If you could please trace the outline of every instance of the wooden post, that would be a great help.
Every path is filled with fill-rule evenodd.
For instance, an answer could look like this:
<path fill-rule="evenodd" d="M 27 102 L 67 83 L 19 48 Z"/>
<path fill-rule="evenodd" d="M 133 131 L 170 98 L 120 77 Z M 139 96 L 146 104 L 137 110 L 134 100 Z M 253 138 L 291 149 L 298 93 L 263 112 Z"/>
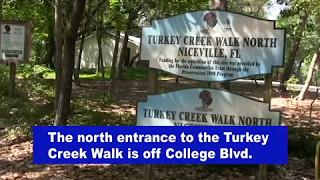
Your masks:
<path fill-rule="evenodd" d="M 144 174 L 145 172 L 144 176 L 144 180 L 152 180 L 153 172 L 152 165 L 148 164 L 145 166 L 145 168 L 144 172 L 145 170 Z"/>
<path fill-rule="evenodd" d="M 266 103 L 269 103 L 270 105 L 271 101 L 272 87 L 272 74 L 267 74 L 269 75 L 265 75 L 264 79 L 265 78 L 264 86 L 265 86 L 263 101 Z"/>
<path fill-rule="evenodd" d="M 148 95 L 151 95 L 157 93 L 158 89 L 157 91 L 158 85 L 158 70 L 149 68 L 148 71 Z"/>
<path fill-rule="evenodd" d="M 156 94 L 158 91 L 158 70 L 149 68 L 148 71 L 148 95 Z M 144 180 L 149 180 L 153 179 L 153 170 L 152 165 L 149 164 L 145 166 L 144 175 Z"/>
<path fill-rule="evenodd" d="M 14 63 L 10 63 L 10 68 L 9 83 L 9 89 L 8 93 L 10 97 L 14 97 L 15 91 L 15 87 L 16 71 L 16 64 Z"/>
<path fill-rule="evenodd" d="M 265 87 L 263 100 L 265 103 L 269 103 L 271 106 L 271 102 L 272 86 L 272 74 L 265 75 L 265 80 L 264 85 Z M 259 166 L 258 179 L 261 180 L 267 180 L 267 165 L 260 164 Z"/>
<path fill-rule="evenodd" d="M 320 169 L 319 165 L 320 159 L 320 154 L 319 156 L 320 152 L 320 141 L 319 141 L 316 146 L 316 150 L 315 161 L 315 173 L 314 180 L 319 180 L 319 175 Z"/>
<path fill-rule="evenodd" d="M 259 165 L 258 180 L 267 180 L 267 165 L 261 164 Z"/>

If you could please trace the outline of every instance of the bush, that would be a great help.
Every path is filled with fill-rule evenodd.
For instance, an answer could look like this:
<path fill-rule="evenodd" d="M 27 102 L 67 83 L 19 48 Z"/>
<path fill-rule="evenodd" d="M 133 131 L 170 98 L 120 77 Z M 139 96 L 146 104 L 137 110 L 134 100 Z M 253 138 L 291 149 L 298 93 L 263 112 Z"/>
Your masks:
<path fill-rule="evenodd" d="M 5 64 L 0 64 L 0 96 L 3 95 L 7 94 L 8 90 L 9 70 L 9 66 L 3 65 Z"/>
<path fill-rule="evenodd" d="M 299 83 L 299 79 L 293 75 L 284 83 L 289 84 L 298 84 Z"/>

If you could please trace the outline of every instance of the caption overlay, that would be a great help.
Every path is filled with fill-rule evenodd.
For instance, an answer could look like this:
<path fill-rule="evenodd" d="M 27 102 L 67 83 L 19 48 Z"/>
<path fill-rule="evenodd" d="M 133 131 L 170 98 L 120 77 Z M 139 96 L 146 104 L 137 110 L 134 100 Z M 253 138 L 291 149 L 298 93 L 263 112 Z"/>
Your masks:
<path fill-rule="evenodd" d="M 33 150 L 33 162 L 36 164 L 288 164 L 288 128 L 285 126 L 195 126 L 175 126 L 171 127 L 159 126 L 55 126 L 33 126 L 33 137 L 34 141 Z"/>

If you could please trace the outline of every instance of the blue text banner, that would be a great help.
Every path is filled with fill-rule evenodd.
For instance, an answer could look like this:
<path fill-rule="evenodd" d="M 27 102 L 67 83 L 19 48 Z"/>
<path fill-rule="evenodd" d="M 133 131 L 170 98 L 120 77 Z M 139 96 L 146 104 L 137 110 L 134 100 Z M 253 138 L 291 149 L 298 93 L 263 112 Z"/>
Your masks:
<path fill-rule="evenodd" d="M 33 126 L 33 132 L 34 140 L 33 155 L 35 164 L 287 164 L 288 160 L 288 139 L 287 141 L 288 128 L 284 126 L 194 126 L 175 126 L 171 127 L 159 126 Z"/>

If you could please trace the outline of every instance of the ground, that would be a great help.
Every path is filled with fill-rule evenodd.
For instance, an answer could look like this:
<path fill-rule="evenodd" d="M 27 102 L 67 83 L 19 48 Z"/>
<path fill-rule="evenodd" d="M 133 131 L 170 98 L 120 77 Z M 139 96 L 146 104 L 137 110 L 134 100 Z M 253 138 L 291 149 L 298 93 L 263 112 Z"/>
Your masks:
<path fill-rule="evenodd" d="M 294 100 L 295 92 L 290 92 L 285 94 L 281 94 L 274 88 L 272 94 L 271 110 L 282 110 L 282 125 L 289 125 L 289 163 L 285 165 L 269 166 L 268 179 L 303 180 L 313 179 L 314 171 L 314 153 L 315 143 L 320 140 L 320 99 L 316 100 L 313 104 L 310 119 L 310 105 L 315 94 L 309 93 L 306 100 L 299 102 Z M 141 165 L 34 165 L 32 162 L 32 139 L 28 136 L 21 135 L 15 138 L 4 137 L 5 130 L 1 128 L 0 135 L 0 169 L 0 179 L 117 179 L 121 180 L 128 179 L 142 179 L 145 171 L 145 166 Z M 73 111 L 69 124 L 92 125 L 134 125 L 135 121 L 136 105 L 137 101 L 142 101 L 146 100 L 147 90 L 147 84 L 145 80 L 126 80 L 116 82 L 116 89 L 112 90 L 115 94 L 112 98 L 104 93 L 102 89 L 109 89 L 110 83 L 106 80 L 106 85 L 102 87 L 102 81 L 92 80 L 82 81 L 81 86 L 74 86 L 72 107 Z M 155 179 L 236 179 L 240 180 L 251 179 L 255 179 L 258 167 L 257 165 L 230 166 L 222 165 L 153 165 Z M 159 84 L 159 91 L 163 92 L 190 87 L 207 87 L 207 83 L 202 83 L 181 79 L 177 85 L 174 79 L 163 79 Z M 232 92 L 262 100 L 262 94 L 263 86 L 247 83 L 235 83 L 231 85 Z M 35 95 L 28 95 L 29 99 L 40 104 L 38 108 L 42 108 L 46 106 L 53 106 L 49 102 L 45 103 L 43 99 L 39 98 Z M 51 113 L 38 119 L 37 125 L 52 121 L 53 113 Z"/>

